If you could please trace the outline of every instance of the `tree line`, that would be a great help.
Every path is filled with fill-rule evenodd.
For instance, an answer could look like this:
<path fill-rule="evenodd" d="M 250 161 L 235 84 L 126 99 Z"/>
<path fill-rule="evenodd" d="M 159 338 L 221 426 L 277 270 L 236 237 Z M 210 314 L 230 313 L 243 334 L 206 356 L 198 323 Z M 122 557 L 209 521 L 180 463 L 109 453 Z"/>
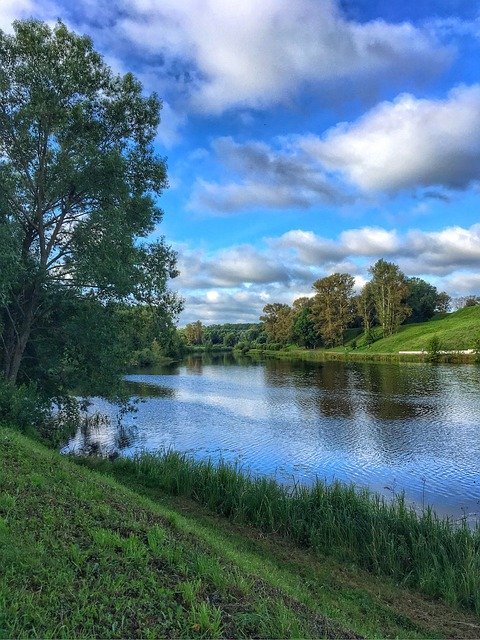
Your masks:
<path fill-rule="evenodd" d="M 301 297 L 295 300 L 291 306 L 283 303 L 269 303 L 264 308 L 259 323 L 247 324 L 225 324 L 205 325 L 199 320 L 188 324 L 177 332 L 180 344 L 184 345 L 184 350 L 203 348 L 207 350 L 219 350 L 230 348 L 246 351 L 250 348 L 279 348 L 291 343 L 305 348 L 332 347 L 343 345 L 348 328 L 354 330 L 363 337 L 363 344 L 369 344 L 381 337 L 385 337 L 396 333 L 402 324 L 426 322 L 437 313 L 445 313 L 465 307 L 480 304 L 480 297 L 475 295 L 454 298 L 419 277 L 407 277 L 395 263 L 380 259 L 368 270 L 371 278 L 356 294 L 353 276 L 347 273 L 336 273 L 320 279 L 313 283 L 314 295 Z"/>
<path fill-rule="evenodd" d="M 453 302 L 447 292 L 439 292 L 433 285 L 418 277 L 407 278 L 396 264 L 380 259 L 369 270 L 371 278 L 356 295 L 354 288 L 354 277 L 347 273 L 335 273 L 313 282 L 314 296 L 298 298 L 292 305 L 272 303 L 266 305 L 260 318 L 269 342 L 282 345 L 292 342 L 307 348 L 320 346 L 331 347 L 342 345 L 348 328 L 362 328 L 365 343 L 373 342 L 379 334 L 384 337 L 394 334 L 405 322 L 423 322 L 429 320 L 436 313 L 448 312 Z"/>

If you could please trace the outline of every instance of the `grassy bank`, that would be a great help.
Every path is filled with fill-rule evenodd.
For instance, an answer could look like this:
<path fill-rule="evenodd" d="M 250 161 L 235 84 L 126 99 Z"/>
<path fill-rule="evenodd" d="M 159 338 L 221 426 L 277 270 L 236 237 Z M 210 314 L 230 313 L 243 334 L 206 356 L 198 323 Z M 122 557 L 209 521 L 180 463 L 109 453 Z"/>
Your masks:
<path fill-rule="evenodd" d="M 348 332 L 344 346 L 330 349 L 304 349 L 293 346 L 277 351 L 264 350 L 266 354 L 277 357 L 287 357 L 321 361 L 328 360 L 342 360 L 347 359 L 359 361 L 396 362 L 420 362 L 428 360 L 428 352 L 433 337 L 438 338 L 438 349 L 443 351 L 460 351 L 474 348 L 480 340 L 480 306 L 476 305 L 421 323 L 401 326 L 398 333 L 382 339 L 379 327 L 375 331 L 376 341 L 366 346 L 362 335 L 352 330 Z M 472 363 L 478 361 L 478 354 L 453 354 L 438 355 L 438 362 L 461 362 Z M 399 351 L 422 351 L 426 351 L 425 355 L 403 354 L 399 356 Z"/>
<path fill-rule="evenodd" d="M 385 575 L 407 586 L 418 588 L 427 594 L 480 613 L 480 528 L 474 532 L 465 526 L 458 528 L 439 518 L 429 509 L 419 515 L 401 500 L 390 504 L 368 493 L 337 483 L 329 485 L 319 482 L 313 487 L 297 486 L 293 491 L 269 479 L 250 477 L 225 464 L 217 466 L 207 462 L 198 462 L 187 456 L 170 452 L 163 454 L 143 454 L 133 459 L 119 459 L 112 464 L 120 473 L 135 474 L 143 484 L 159 488 L 168 493 L 192 498 L 219 515 L 253 525 L 265 532 L 281 534 L 296 544 L 314 549 L 343 561 L 352 562 L 373 573 Z"/>
<path fill-rule="evenodd" d="M 103 473 L 92 471 L 10 430 L 0 429 L 0 637 L 145 637 L 327 637 L 477 638 L 480 622 L 473 615 L 396 586 L 393 581 L 370 575 L 359 569 L 298 547 L 276 533 L 264 536 L 259 529 L 216 516 L 186 498 L 169 496 L 160 487 L 150 462 L 147 477 L 126 465 L 99 460 L 88 462 Z M 169 492 L 185 478 L 172 476 Z"/>

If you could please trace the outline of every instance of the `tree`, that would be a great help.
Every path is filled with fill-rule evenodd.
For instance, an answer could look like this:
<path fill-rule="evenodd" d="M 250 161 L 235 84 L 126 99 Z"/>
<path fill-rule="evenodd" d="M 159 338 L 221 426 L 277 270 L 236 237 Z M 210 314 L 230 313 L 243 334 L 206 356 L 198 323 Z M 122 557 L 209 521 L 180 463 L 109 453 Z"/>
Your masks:
<path fill-rule="evenodd" d="M 407 282 L 409 289 L 406 299 L 406 303 L 412 310 L 408 320 L 410 322 L 424 322 L 433 317 L 437 306 L 438 294 L 437 288 L 418 277 L 407 278 Z"/>
<path fill-rule="evenodd" d="M 355 299 L 358 315 L 361 319 L 365 337 L 370 336 L 375 320 L 375 303 L 371 283 L 367 282 L 362 288 L 360 294 Z"/>
<path fill-rule="evenodd" d="M 440 292 L 437 296 L 436 306 L 435 310 L 439 313 L 448 313 L 452 306 L 452 299 L 448 293 L 444 292 Z"/>
<path fill-rule="evenodd" d="M 163 218 L 155 200 L 167 185 L 165 161 L 154 154 L 152 145 L 159 122 L 160 103 L 156 95 L 143 97 L 141 84 L 129 73 L 123 76 L 115 75 L 94 50 L 90 39 L 73 34 L 59 21 L 53 28 L 34 20 L 14 22 L 14 35 L 0 34 L 0 245 L 8 248 L 15 270 L 0 275 L 0 364 L 7 378 L 14 383 L 27 366 L 25 355 L 31 348 L 41 327 L 48 326 L 60 300 L 68 297 L 67 312 L 75 314 L 75 299 L 81 307 L 84 299 L 96 301 L 106 309 L 112 302 L 146 303 L 161 307 L 172 313 L 180 311 L 179 299 L 167 289 L 168 278 L 176 275 L 174 252 L 162 240 L 148 244 L 144 239 Z"/>
<path fill-rule="evenodd" d="M 411 310 L 405 302 L 407 296 L 409 291 L 409 287 L 406 278 L 397 265 L 380 259 L 369 270 L 372 276 L 371 285 L 372 292 L 375 303 L 376 314 L 383 331 L 383 336 L 389 336 L 396 332 L 401 324 L 410 315 Z"/>
<path fill-rule="evenodd" d="M 349 274 L 336 273 L 318 280 L 312 285 L 317 292 L 313 300 L 312 311 L 312 319 L 318 332 L 327 346 L 334 346 L 343 343 L 343 337 L 346 329 L 353 319 L 353 296 L 354 278 Z"/>
<path fill-rule="evenodd" d="M 287 343 L 291 334 L 293 315 L 292 310 L 288 305 L 279 303 L 272 303 L 266 305 L 263 310 L 264 315 L 260 317 L 260 321 L 264 323 L 264 328 L 270 342 Z"/>
<path fill-rule="evenodd" d="M 294 314 L 291 335 L 292 340 L 299 345 L 308 348 L 315 348 L 321 341 L 320 337 L 316 330 L 312 315 L 313 298 L 303 297 L 297 299 L 293 303 L 293 310 Z"/>
<path fill-rule="evenodd" d="M 201 345 L 203 341 L 203 326 L 200 320 L 195 321 L 197 322 L 186 324 L 184 331 L 185 338 L 188 345 Z"/>

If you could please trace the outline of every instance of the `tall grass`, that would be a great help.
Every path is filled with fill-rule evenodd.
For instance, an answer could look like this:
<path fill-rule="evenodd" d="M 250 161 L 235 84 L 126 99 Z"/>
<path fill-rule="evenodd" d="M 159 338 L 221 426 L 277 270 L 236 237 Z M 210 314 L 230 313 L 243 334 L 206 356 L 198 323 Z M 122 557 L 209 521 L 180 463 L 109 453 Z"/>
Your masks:
<path fill-rule="evenodd" d="M 427 594 L 470 609 L 480 613 L 480 528 L 471 531 L 465 523 L 459 526 L 440 518 L 429 507 L 420 514 L 407 505 L 402 496 L 391 502 L 369 492 L 336 482 L 328 484 L 318 481 L 312 486 L 295 485 L 292 489 L 265 477 L 253 477 L 226 463 L 199 462 L 188 456 L 173 452 L 143 453 L 131 459 L 118 458 L 113 463 L 127 474 L 134 474 L 142 484 L 160 489 L 171 494 L 192 498 L 218 514 L 259 528 L 265 532 L 280 534 L 300 545 L 312 548 L 341 560 L 355 563 L 371 572 L 386 575 L 407 586 L 417 588 Z"/>

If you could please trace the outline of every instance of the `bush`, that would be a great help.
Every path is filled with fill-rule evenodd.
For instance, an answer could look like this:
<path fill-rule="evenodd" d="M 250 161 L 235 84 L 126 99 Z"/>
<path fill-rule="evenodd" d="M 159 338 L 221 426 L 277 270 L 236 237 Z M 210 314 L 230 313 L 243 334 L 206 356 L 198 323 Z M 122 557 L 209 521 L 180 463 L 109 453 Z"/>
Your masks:
<path fill-rule="evenodd" d="M 427 360 L 432 363 L 437 363 L 440 358 L 440 353 L 441 345 L 439 337 L 435 334 L 429 341 L 427 347 Z"/>
<path fill-rule="evenodd" d="M 38 392 L 36 385 L 32 384 L 26 385 L 22 385 L 17 387 L 4 379 L 0 379 L 0 423 L 6 425 L 16 427 L 24 431 L 36 430 L 39 431 L 49 420 L 51 416 L 51 403 Z"/>

